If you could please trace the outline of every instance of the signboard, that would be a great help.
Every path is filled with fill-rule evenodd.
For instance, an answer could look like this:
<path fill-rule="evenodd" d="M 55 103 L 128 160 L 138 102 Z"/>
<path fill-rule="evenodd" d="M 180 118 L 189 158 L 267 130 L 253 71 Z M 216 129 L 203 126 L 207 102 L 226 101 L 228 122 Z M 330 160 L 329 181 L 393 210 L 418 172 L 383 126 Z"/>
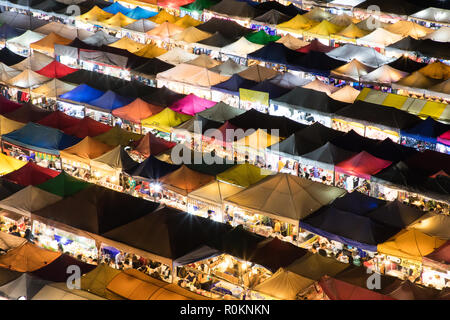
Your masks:
<path fill-rule="evenodd" d="M 269 107 L 269 93 L 267 92 L 256 91 L 248 89 L 241 88 L 239 89 L 240 99 L 240 108 L 246 110 L 255 109 L 261 112 L 267 112 Z"/>

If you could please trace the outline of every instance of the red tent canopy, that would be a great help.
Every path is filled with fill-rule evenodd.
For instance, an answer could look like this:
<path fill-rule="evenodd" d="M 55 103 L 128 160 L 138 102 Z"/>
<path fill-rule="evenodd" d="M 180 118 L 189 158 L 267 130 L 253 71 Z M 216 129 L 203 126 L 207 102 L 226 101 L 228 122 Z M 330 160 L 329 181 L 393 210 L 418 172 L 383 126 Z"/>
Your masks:
<path fill-rule="evenodd" d="M 8 119 L 23 123 L 36 122 L 44 118 L 52 113 L 52 112 L 36 106 L 28 102 L 24 104 L 19 108 L 11 112 L 4 114 L 4 117 L 8 118 Z"/>
<path fill-rule="evenodd" d="M 182 6 L 184 6 L 193 2 L 195 1 L 193 0 L 157 0 L 157 4 L 159 7 L 170 8 L 178 8 Z"/>
<path fill-rule="evenodd" d="M 70 74 L 78 70 L 79 69 L 72 68 L 65 65 L 56 61 L 54 61 L 49 64 L 43 68 L 37 71 L 36 72 L 41 75 L 51 78 L 60 78 Z"/>
<path fill-rule="evenodd" d="M 425 257 L 423 259 L 424 264 L 430 264 L 432 265 L 434 263 L 439 264 L 446 265 L 446 269 L 450 269 L 449 264 L 450 266 L 450 240 L 448 240 L 445 244 L 440 247 Z"/>
<path fill-rule="evenodd" d="M 32 162 L 28 162 L 27 164 L 19 169 L 8 174 L 2 177 L 7 180 L 12 182 L 23 186 L 36 185 L 43 183 L 50 179 L 55 177 L 60 174 L 60 172 L 50 169 L 39 166 Z"/>
<path fill-rule="evenodd" d="M 335 171 L 338 172 L 347 174 L 352 176 L 356 176 L 367 180 L 370 179 L 370 176 L 375 174 L 392 164 L 392 162 L 378 158 L 364 151 L 362 151 L 349 159 L 341 162 L 335 166 Z"/>
<path fill-rule="evenodd" d="M 85 117 L 73 126 L 66 128 L 63 130 L 66 134 L 74 136 L 83 139 L 87 136 L 94 137 L 110 130 L 112 127 L 97 121 L 89 117 Z"/>
<path fill-rule="evenodd" d="M 22 105 L 18 103 L 11 101 L 7 99 L 2 95 L 0 95 L 0 114 L 4 114 L 10 112 L 11 112 L 21 107 Z"/>
<path fill-rule="evenodd" d="M 309 44 L 296 50 L 298 52 L 304 53 L 308 53 L 311 51 L 316 51 L 320 52 L 327 53 L 336 48 L 330 46 L 326 46 L 316 39 Z"/>
<path fill-rule="evenodd" d="M 324 276 L 319 282 L 319 284 L 322 288 L 326 295 L 332 300 L 396 300 L 390 297 L 358 286 L 326 276 Z"/>
<path fill-rule="evenodd" d="M 40 120 L 36 123 L 64 131 L 64 129 L 77 125 L 77 124 L 82 120 L 68 115 L 58 110 L 51 113 L 51 114 Z"/>
<path fill-rule="evenodd" d="M 169 149 L 173 148 L 177 144 L 157 137 L 152 134 L 149 131 L 146 135 L 139 140 L 135 142 L 136 148 L 133 150 L 141 154 L 145 157 L 149 157 L 151 155 L 156 155 Z"/>

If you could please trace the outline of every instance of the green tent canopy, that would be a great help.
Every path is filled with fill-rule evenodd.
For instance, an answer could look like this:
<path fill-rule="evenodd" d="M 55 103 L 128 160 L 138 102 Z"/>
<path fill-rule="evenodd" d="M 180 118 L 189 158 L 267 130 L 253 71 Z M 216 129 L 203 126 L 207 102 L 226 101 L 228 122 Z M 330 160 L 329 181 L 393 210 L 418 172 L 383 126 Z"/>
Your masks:
<path fill-rule="evenodd" d="M 249 41 L 256 44 L 265 45 L 271 42 L 275 42 L 281 38 L 281 36 L 273 35 L 268 35 L 264 30 L 260 30 L 260 31 L 246 35 L 245 38 Z"/>
<path fill-rule="evenodd" d="M 62 197 L 64 198 L 73 195 L 89 186 L 91 184 L 75 178 L 63 171 L 59 175 L 41 184 L 37 185 L 38 188 Z"/>
<path fill-rule="evenodd" d="M 203 9 L 207 9 L 214 5 L 218 3 L 218 1 L 208 0 L 197 0 L 187 5 L 181 7 L 179 8 L 183 11 L 194 12 L 202 13 Z"/>

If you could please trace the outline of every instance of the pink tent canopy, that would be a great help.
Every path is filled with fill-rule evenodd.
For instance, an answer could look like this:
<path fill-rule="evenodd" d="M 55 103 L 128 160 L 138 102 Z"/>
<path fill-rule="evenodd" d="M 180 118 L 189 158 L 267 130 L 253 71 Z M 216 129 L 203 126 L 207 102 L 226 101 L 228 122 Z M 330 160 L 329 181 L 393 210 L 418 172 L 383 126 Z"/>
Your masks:
<path fill-rule="evenodd" d="M 193 94 L 189 94 L 189 95 L 177 101 L 169 107 L 171 109 L 176 112 L 193 116 L 198 113 L 212 107 L 218 103 L 216 102 L 198 97 Z"/>
<path fill-rule="evenodd" d="M 450 130 L 446 132 L 439 136 L 437 139 L 438 142 L 448 146 L 450 146 Z"/>
<path fill-rule="evenodd" d="M 364 179 L 369 180 L 371 176 L 377 173 L 392 164 L 392 162 L 378 158 L 364 151 L 362 151 L 351 158 L 347 160 L 341 162 L 335 166 L 335 171 L 340 173 L 344 173 L 353 176 L 359 177 Z"/>
<path fill-rule="evenodd" d="M 322 288 L 326 295 L 332 300 L 397 300 L 390 297 L 365 288 L 359 287 L 349 283 L 326 276 L 324 276 L 319 282 L 319 284 Z"/>

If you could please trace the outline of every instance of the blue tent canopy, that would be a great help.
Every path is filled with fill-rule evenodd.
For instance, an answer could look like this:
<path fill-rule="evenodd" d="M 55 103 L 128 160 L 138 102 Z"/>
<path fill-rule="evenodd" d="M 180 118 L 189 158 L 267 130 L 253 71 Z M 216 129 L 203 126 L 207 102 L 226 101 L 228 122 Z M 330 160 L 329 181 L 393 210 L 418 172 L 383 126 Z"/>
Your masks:
<path fill-rule="evenodd" d="M 79 138 L 67 135 L 59 130 L 30 122 L 20 129 L 14 131 L 2 136 L 3 140 L 38 152 L 59 155 L 59 151 L 69 147 L 81 141 Z"/>
<path fill-rule="evenodd" d="M 87 102 L 89 105 L 94 106 L 107 111 L 111 111 L 126 105 L 132 102 L 133 100 L 132 98 L 126 97 L 121 96 L 110 90 L 109 90 L 101 96 L 95 99 L 91 100 Z"/>
<path fill-rule="evenodd" d="M 127 13 L 126 16 L 133 19 L 138 20 L 143 19 L 147 19 L 154 16 L 158 14 L 158 12 L 157 12 L 146 10 L 138 6 L 138 7 L 135 8 Z"/>
<path fill-rule="evenodd" d="M 419 141 L 423 141 L 436 144 L 437 142 L 437 137 L 446 132 L 450 130 L 450 126 L 437 121 L 430 117 L 425 120 L 420 122 L 415 126 L 411 128 L 403 130 L 400 130 L 401 136 L 412 138 Z"/>
<path fill-rule="evenodd" d="M 156 180 L 176 170 L 182 166 L 178 165 L 174 165 L 159 160 L 153 156 L 151 156 L 141 163 L 130 169 L 125 171 L 129 175 L 136 177 L 144 178 L 145 179 Z"/>
<path fill-rule="evenodd" d="M 353 191 L 355 192 L 348 193 L 344 196 L 336 199 L 330 204 L 331 207 L 348 212 L 354 213 L 360 215 L 366 215 L 367 213 L 385 205 L 387 201 L 371 197 L 363 194 L 359 192 Z"/>
<path fill-rule="evenodd" d="M 290 89 L 282 87 L 279 86 L 269 81 L 270 80 L 266 80 L 259 83 L 255 86 L 251 87 L 251 90 L 270 93 L 269 94 L 269 99 L 274 99 L 283 95 L 290 91 Z"/>
<path fill-rule="evenodd" d="M 302 228 L 331 240 L 334 240 L 350 246 L 373 252 L 377 252 L 377 245 L 384 242 L 401 230 L 401 228 L 387 226 L 374 221 L 368 217 L 363 216 L 344 211 L 329 206 L 325 206 L 299 222 L 299 226 Z"/>
<path fill-rule="evenodd" d="M 237 74 L 234 74 L 232 77 L 225 81 L 214 86 L 212 86 L 212 89 L 215 90 L 234 95 L 239 95 L 239 89 L 242 88 L 249 89 L 254 86 L 258 84 L 257 82 L 249 80 L 243 78 Z"/>
<path fill-rule="evenodd" d="M 0 39 L 4 39 L 8 40 L 12 38 L 17 37 L 23 34 L 26 30 L 21 29 L 13 27 L 5 23 L 6 24 L 1 25 L 0 28 Z"/>
<path fill-rule="evenodd" d="M 63 94 L 59 96 L 60 98 L 74 101 L 84 103 L 94 100 L 101 97 L 105 92 L 96 89 L 89 86 L 85 84 L 81 84 L 72 90 Z"/>
<path fill-rule="evenodd" d="M 120 12 L 125 15 L 127 15 L 132 9 L 126 7 L 122 5 L 118 2 L 114 2 L 114 3 L 107 7 L 103 9 L 105 11 L 114 15 Z"/>
<path fill-rule="evenodd" d="M 418 219 L 425 214 L 425 211 L 419 209 L 415 207 L 406 205 L 402 203 L 397 200 L 393 200 L 395 201 L 390 202 L 367 214 L 367 217 L 375 221 L 385 225 L 400 228 L 405 228 L 409 225 L 414 221 Z"/>

